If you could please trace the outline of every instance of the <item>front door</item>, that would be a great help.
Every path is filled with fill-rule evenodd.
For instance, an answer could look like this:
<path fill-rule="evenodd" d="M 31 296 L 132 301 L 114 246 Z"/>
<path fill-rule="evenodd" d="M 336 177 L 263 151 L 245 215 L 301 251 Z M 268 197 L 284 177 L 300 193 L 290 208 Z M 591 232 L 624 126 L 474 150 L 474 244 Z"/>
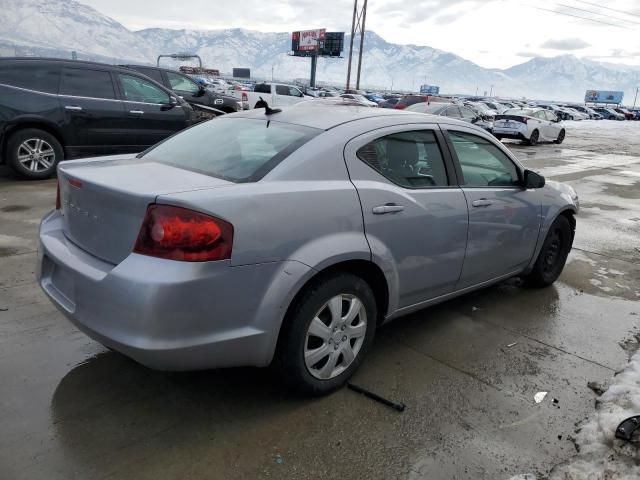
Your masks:
<path fill-rule="evenodd" d="M 125 108 L 129 126 L 128 139 L 131 145 L 138 146 L 140 150 L 155 144 L 182 129 L 186 127 L 186 115 L 181 105 L 171 105 L 171 98 L 169 94 L 144 78 L 131 74 L 117 73 L 118 81 L 122 97 L 125 102 Z"/>
<path fill-rule="evenodd" d="M 462 268 L 467 236 L 467 206 L 461 189 L 456 184 L 452 164 L 443 153 L 443 138 L 436 126 L 432 125 L 403 125 L 375 131 L 357 137 L 347 144 L 345 157 L 350 177 L 358 191 L 362 207 L 366 235 L 374 257 L 396 276 L 398 285 L 397 308 L 404 308 L 452 292 L 459 278 Z"/>
<path fill-rule="evenodd" d="M 447 133 L 451 150 L 460 172 L 460 182 L 469 208 L 469 231 L 466 254 L 461 279 L 456 289 L 461 289 L 495 279 L 502 276 L 518 273 L 529 263 L 534 253 L 541 220 L 541 190 L 527 190 L 523 188 L 520 169 L 502 149 L 489 139 L 463 127 L 448 127 Z"/>

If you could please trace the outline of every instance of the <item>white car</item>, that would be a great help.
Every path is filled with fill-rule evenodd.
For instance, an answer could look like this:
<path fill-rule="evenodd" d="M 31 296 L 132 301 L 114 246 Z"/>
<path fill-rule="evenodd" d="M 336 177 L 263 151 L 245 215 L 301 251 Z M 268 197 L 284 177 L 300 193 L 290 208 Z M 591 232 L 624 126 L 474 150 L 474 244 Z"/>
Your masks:
<path fill-rule="evenodd" d="M 510 109 L 495 117 L 493 132 L 494 136 L 500 140 L 504 138 L 516 139 L 524 141 L 531 145 L 535 145 L 541 141 L 547 141 L 561 144 L 565 137 L 566 131 L 560 119 L 552 112 L 542 108 L 530 107 L 522 109 Z"/>
<path fill-rule="evenodd" d="M 346 93 L 347 94 L 344 94 L 340 95 L 340 97 L 355 101 L 360 104 L 364 106 L 371 107 L 378 107 L 378 104 L 374 102 L 369 100 L 365 97 L 363 95 Z"/>
<path fill-rule="evenodd" d="M 297 86 L 284 84 L 260 83 L 256 84 L 253 91 L 233 91 L 236 96 L 242 95 L 242 99 L 247 101 L 250 108 L 254 108 L 264 106 L 261 99 L 270 106 L 274 106 L 293 105 L 300 102 L 312 99 L 314 97 L 305 95 Z"/>

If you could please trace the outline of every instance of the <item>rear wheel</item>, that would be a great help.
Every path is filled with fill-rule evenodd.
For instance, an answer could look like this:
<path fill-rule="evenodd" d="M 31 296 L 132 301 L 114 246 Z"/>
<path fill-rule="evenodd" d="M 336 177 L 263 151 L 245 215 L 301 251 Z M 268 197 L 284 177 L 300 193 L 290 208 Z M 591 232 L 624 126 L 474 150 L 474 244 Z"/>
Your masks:
<path fill-rule="evenodd" d="M 276 362 L 276 367 L 282 380 L 294 389 L 302 393 L 314 395 L 323 395 L 340 388 L 351 376 L 360 365 L 373 339 L 376 327 L 377 313 L 375 298 L 369 285 L 362 278 L 349 274 L 338 274 L 315 283 L 307 288 L 292 307 L 283 325 L 279 340 Z"/>
<path fill-rule="evenodd" d="M 562 144 L 562 143 L 564 140 L 566 133 L 564 129 L 562 129 L 559 133 L 557 138 L 555 142 L 557 144 Z"/>
<path fill-rule="evenodd" d="M 550 228 L 532 271 L 524 278 L 526 284 L 533 287 L 545 287 L 550 285 L 558 278 L 562 271 L 566 262 L 567 257 L 571 249 L 573 237 L 569 220 L 561 214 L 554 222 Z"/>
<path fill-rule="evenodd" d="M 529 141 L 528 140 L 529 145 L 534 146 L 538 143 L 539 137 L 539 132 L 538 130 L 534 130 L 531 135 Z"/>
<path fill-rule="evenodd" d="M 39 129 L 30 128 L 18 131 L 11 135 L 7 143 L 7 162 L 10 168 L 18 175 L 24 178 L 34 180 L 50 178 L 55 172 L 56 168 L 58 162 L 63 159 L 63 148 L 55 137 L 49 133 Z"/>

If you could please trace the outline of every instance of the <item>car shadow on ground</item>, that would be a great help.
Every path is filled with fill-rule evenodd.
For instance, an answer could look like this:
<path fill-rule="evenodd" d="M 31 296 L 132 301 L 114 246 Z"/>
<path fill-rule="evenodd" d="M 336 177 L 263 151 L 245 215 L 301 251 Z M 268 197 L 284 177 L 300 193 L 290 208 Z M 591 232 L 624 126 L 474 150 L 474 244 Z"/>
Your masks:
<path fill-rule="evenodd" d="M 55 435 L 74 464 L 105 473 L 124 462 L 138 462 L 146 458 L 150 464 L 165 464 L 168 460 L 162 457 L 163 444 L 167 448 L 195 455 L 199 452 L 223 470 L 241 468 L 234 463 L 239 448 L 258 457 L 270 451 L 274 438 L 302 435 L 307 427 L 310 443 L 325 428 L 335 427 L 334 423 L 361 425 L 365 432 L 368 427 L 361 414 L 362 402 L 369 402 L 358 395 L 342 391 L 324 398 L 308 398 L 297 396 L 286 390 L 270 370 L 254 368 L 240 368 L 197 372 L 173 373 L 153 371 L 115 352 L 106 351 L 88 359 L 70 370 L 57 386 L 51 402 L 51 419 Z M 395 339 L 443 336 L 448 328 L 448 319 L 453 315 L 467 315 L 479 307 L 486 311 L 503 303 L 540 302 L 543 298 L 548 307 L 558 300 L 555 287 L 541 291 L 527 290 L 510 281 L 413 314 L 381 328 L 377 341 L 355 380 L 385 391 L 387 379 L 378 383 L 375 379 L 395 375 L 385 371 L 384 362 L 392 362 L 402 368 L 402 357 L 394 358 L 399 345 Z M 421 392 L 430 387 L 416 386 Z M 245 471 L 245 475 L 253 475 L 256 471 Z M 411 395 L 413 386 L 404 395 Z"/>

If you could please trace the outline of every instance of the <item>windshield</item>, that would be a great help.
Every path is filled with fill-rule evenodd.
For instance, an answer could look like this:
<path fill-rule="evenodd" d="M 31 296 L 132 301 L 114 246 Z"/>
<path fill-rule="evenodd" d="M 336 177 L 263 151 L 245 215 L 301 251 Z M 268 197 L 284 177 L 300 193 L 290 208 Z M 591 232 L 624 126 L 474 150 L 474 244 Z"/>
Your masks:
<path fill-rule="evenodd" d="M 234 182 L 250 182 L 259 180 L 291 153 L 322 131 L 318 129 L 258 119 L 236 118 L 220 118 L 197 125 L 174 136 L 143 154 L 145 159 L 174 166 Z"/>

